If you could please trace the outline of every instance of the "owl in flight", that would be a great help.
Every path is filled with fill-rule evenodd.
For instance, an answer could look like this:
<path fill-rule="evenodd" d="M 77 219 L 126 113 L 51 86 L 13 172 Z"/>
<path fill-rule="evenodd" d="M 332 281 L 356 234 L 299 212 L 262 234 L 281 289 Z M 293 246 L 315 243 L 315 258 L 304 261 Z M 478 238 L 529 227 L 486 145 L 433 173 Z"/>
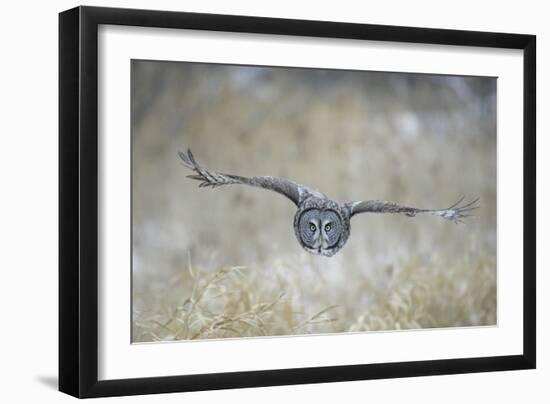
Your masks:
<path fill-rule="evenodd" d="M 340 203 L 332 201 L 319 191 L 280 177 L 266 176 L 246 177 L 228 174 L 224 174 L 208 170 L 197 163 L 190 149 L 186 153 L 178 152 L 185 166 L 195 172 L 187 178 L 201 181 L 198 187 L 209 187 L 216 188 L 223 185 L 240 184 L 248 185 L 273 191 L 285 196 L 293 202 L 298 208 L 294 218 L 294 228 L 295 234 L 301 246 L 310 253 L 330 257 L 337 253 L 345 244 L 349 237 L 351 228 L 350 223 L 352 216 L 361 213 L 402 213 L 409 217 L 414 217 L 418 214 L 428 214 L 438 216 L 456 223 L 463 223 L 463 219 L 470 216 L 469 212 L 479 207 L 475 205 L 478 199 L 462 204 L 464 197 L 448 208 L 442 209 L 423 209 L 404 206 L 391 202 L 376 200 L 370 200 Z"/>

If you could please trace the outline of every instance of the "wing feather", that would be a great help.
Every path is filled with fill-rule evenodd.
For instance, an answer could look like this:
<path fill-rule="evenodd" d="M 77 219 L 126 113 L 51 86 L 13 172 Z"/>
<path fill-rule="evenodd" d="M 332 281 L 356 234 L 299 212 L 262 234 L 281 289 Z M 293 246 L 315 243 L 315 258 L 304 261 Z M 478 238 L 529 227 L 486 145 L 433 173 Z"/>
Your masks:
<path fill-rule="evenodd" d="M 475 199 L 468 203 L 462 204 L 464 198 L 462 197 L 455 203 L 448 208 L 440 209 L 428 209 L 416 208 L 402 205 L 392 202 L 377 200 L 360 201 L 347 203 L 346 205 L 350 211 L 351 216 L 361 213 L 400 213 L 410 217 L 414 217 L 418 214 L 429 214 L 438 216 L 456 223 L 464 223 L 464 219 L 471 216 L 470 212 L 480 207 L 476 205 L 480 198 Z"/>
<path fill-rule="evenodd" d="M 186 177 L 202 182 L 198 186 L 216 188 L 224 185 L 241 184 L 257 187 L 273 191 L 285 196 L 298 206 L 306 199 L 310 196 L 325 197 L 320 192 L 289 180 L 280 177 L 268 176 L 245 177 L 229 174 L 220 173 L 206 169 L 196 161 L 190 149 L 186 153 L 178 152 L 179 156 L 182 160 L 185 166 L 196 173 Z"/>

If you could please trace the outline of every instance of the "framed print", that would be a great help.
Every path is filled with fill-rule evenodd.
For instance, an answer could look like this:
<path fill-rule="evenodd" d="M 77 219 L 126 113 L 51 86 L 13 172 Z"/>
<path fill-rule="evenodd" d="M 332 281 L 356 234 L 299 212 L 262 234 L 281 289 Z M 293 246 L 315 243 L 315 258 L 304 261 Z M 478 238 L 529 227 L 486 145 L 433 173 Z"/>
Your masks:
<path fill-rule="evenodd" d="M 59 14 L 60 146 L 59 389 L 78 398 L 522 369 L 535 368 L 535 159 L 536 39 L 527 35 L 143 10 L 79 7 Z"/>

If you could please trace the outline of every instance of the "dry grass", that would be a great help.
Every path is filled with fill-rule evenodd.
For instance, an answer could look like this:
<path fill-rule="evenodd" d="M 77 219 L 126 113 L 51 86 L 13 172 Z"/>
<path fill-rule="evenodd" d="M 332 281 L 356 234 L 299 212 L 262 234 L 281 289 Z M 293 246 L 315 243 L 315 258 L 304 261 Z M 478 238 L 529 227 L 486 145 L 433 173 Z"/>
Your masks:
<path fill-rule="evenodd" d="M 306 284 L 297 284 L 297 281 L 306 281 L 306 277 L 294 276 L 295 269 L 278 260 L 272 267 L 272 271 L 265 273 L 255 269 L 240 267 L 226 267 L 214 272 L 194 267 L 190 262 L 170 281 L 169 288 L 175 292 L 181 291 L 181 302 L 173 301 L 163 293 L 156 294 L 156 301 L 148 301 L 148 307 L 134 311 L 133 341 L 138 342 L 189 339 L 204 339 L 330 333 L 488 325 L 496 324 L 496 284 L 494 262 L 474 255 L 466 255 L 460 260 L 448 264 L 435 256 L 428 262 L 418 257 L 405 260 L 397 265 L 384 269 L 383 287 L 376 285 L 377 281 L 368 277 L 350 283 L 349 287 L 340 289 L 341 296 L 325 293 L 323 288 L 330 288 L 319 275 L 313 284 L 309 278 Z M 302 292 L 307 290 L 315 295 L 315 304 L 306 303 Z M 369 301 L 368 308 L 355 304 L 362 301 Z"/>

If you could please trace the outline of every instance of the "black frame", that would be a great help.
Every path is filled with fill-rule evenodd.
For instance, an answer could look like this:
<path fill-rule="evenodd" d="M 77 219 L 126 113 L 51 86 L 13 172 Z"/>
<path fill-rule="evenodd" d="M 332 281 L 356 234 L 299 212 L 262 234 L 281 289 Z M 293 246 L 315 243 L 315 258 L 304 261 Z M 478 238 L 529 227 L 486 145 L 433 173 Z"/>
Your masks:
<path fill-rule="evenodd" d="M 59 14 L 59 390 L 77 397 L 94 397 L 314 383 L 524 369 L 533 369 L 536 365 L 536 89 L 536 36 L 528 35 L 404 27 L 256 17 L 91 7 L 78 7 Z M 524 154 L 523 158 L 524 180 L 523 345 L 523 355 L 324 367 L 304 368 L 98 381 L 98 326 L 97 322 L 98 304 L 98 141 L 97 36 L 99 24 L 105 24 L 317 37 L 519 49 L 524 51 Z"/>

